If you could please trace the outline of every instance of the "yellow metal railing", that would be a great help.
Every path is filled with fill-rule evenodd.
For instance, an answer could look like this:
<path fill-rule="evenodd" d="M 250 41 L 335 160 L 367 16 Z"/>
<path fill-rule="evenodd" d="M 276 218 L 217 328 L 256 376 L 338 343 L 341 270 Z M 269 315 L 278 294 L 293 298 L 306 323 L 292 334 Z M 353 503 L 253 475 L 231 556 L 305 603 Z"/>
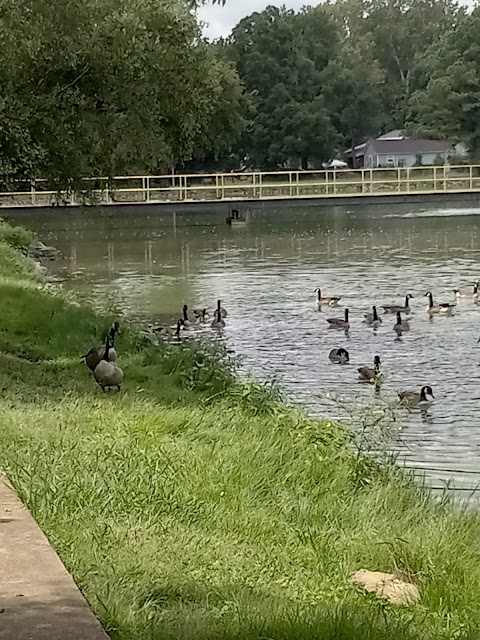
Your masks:
<path fill-rule="evenodd" d="M 94 178 L 85 180 L 85 190 L 77 193 L 63 193 L 50 189 L 46 180 L 39 180 L 28 183 L 18 183 L 19 189 L 0 192 L 0 206 L 42 206 L 55 204 L 74 205 L 86 203 L 108 204 L 201 202 L 305 199 L 413 194 L 480 192 L 480 165 L 460 165 L 456 166 L 426 166 L 407 168 L 261 172 L 216 174 L 179 174 L 148 176 L 119 176 L 112 178 Z"/>

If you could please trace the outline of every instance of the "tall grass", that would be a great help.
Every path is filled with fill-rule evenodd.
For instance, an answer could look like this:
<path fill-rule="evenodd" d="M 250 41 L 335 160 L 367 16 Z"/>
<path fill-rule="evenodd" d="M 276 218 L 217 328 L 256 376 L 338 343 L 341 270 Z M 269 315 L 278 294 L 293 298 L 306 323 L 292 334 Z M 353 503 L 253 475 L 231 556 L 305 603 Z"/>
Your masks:
<path fill-rule="evenodd" d="M 79 358 L 92 345 L 102 340 L 112 318 L 100 318 L 90 309 L 49 290 L 25 271 L 16 280 L 0 261 L 0 360 L 1 464 L 79 584 L 111 636 L 117 640 L 298 639 L 353 640 L 477 638 L 480 625 L 480 521 L 476 513 L 464 512 L 434 501 L 393 466 L 373 463 L 348 446 L 352 436 L 341 427 L 311 419 L 282 403 L 275 388 L 266 389 L 252 380 L 240 383 L 227 353 L 212 345 L 153 346 L 125 321 L 117 346 L 126 379 L 123 393 L 102 394 Z M 359 567 L 389 571 L 401 569 L 415 575 L 422 595 L 420 604 L 397 609 L 353 589 L 348 578 Z"/>

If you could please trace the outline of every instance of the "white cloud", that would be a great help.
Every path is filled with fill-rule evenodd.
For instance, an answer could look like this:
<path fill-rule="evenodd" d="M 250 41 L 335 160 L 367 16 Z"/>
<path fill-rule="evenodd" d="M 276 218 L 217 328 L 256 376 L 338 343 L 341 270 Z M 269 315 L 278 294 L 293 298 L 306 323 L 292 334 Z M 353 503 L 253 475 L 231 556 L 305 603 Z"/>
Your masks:
<path fill-rule="evenodd" d="M 310 0 L 310 2 L 303 0 L 227 0 L 225 6 L 207 4 L 199 9 L 199 17 L 201 21 L 205 22 L 204 33 L 208 38 L 212 39 L 228 35 L 236 24 L 244 17 L 256 11 L 261 11 L 269 5 L 280 6 L 285 5 L 290 9 L 298 10 L 305 5 L 316 5 L 320 3 L 320 0 Z M 464 0 L 463 4 L 471 7 L 474 3 L 474 0 Z"/>

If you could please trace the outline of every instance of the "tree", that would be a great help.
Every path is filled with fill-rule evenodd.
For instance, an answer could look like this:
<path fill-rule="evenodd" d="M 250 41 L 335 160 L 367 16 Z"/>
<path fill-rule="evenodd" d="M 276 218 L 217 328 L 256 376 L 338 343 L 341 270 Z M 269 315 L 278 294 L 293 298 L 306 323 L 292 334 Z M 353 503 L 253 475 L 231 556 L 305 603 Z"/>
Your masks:
<path fill-rule="evenodd" d="M 236 99 L 241 89 L 234 72 L 202 41 L 195 14 L 184 0 L 61 0 L 0 0 L 1 21 L 0 26 L 0 169 L 5 179 L 46 177 L 62 187 L 84 176 L 156 171 L 189 157 L 199 144 L 219 145 L 212 133 L 222 113 L 225 118 L 220 134 L 228 130 L 232 136 L 240 125 L 238 110 L 233 109 L 229 120 L 226 115 L 228 99 Z"/>
<path fill-rule="evenodd" d="M 455 137 L 466 142 L 473 156 L 480 156 L 480 8 L 476 8 L 471 15 L 463 17 L 443 41 L 431 48 L 423 63 L 424 86 L 415 92 L 410 101 L 409 119 L 412 130 L 437 137 Z"/>
<path fill-rule="evenodd" d="M 322 9 L 305 9 L 300 14 L 270 6 L 262 12 L 256 12 L 241 21 L 234 29 L 231 37 L 226 44 L 226 49 L 232 60 L 236 63 L 239 74 L 251 99 L 253 110 L 248 133 L 242 140 L 242 151 L 248 155 L 254 165 L 272 169 L 289 166 L 306 168 L 310 163 L 317 164 L 330 157 L 334 150 L 337 139 L 325 102 L 321 96 L 322 72 L 337 50 L 338 41 L 332 19 Z"/>

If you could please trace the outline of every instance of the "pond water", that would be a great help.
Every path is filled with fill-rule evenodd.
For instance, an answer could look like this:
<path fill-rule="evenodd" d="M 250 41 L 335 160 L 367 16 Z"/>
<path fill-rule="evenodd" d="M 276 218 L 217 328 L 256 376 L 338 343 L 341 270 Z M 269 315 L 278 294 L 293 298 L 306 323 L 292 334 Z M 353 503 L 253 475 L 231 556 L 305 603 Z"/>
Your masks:
<path fill-rule="evenodd" d="M 257 376 L 277 377 L 288 396 L 316 415 L 349 418 L 362 411 L 361 407 L 378 401 L 371 386 L 358 384 L 356 367 L 372 363 L 374 355 L 380 354 L 384 376 L 379 399 L 388 403 L 396 400 L 396 391 L 432 385 L 437 401 L 426 413 L 414 412 L 402 418 L 402 430 L 395 445 L 409 465 L 425 469 L 438 486 L 454 477 L 456 487 L 468 490 L 480 481 L 480 344 L 480 305 L 461 300 L 452 317 L 427 318 L 425 291 L 432 291 L 437 301 L 454 301 L 453 289 L 480 277 L 480 209 L 376 205 L 372 207 L 302 207 L 250 210 L 246 226 L 232 229 L 225 224 L 225 212 L 203 210 L 172 214 L 160 209 L 133 208 L 127 212 L 94 209 L 42 212 L 34 211 L 18 220 L 37 231 L 43 242 L 57 246 L 65 256 L 51 268 L 64 282 L 63 287 L 77 290 L 99 304 L 113 303 L 125 313 L 152 322 L 170 322 L 180 317 L 182 305 L 213 308 L 218 297 L 229 312 L 224 335 L 229 345 L 245 358 L 246 365 Z M 373 304 L 402 303 L 407 292 L 413 294 L 411 329 L 400 341 L 392 331 L 396 316 L 384 315 L 381 328 L 375 332 L 363 323 L 363 315 Z M 324 295 L 334 294 L 343 296 L 338 309 L 316 310 L 314 289 L 320 286 Z M 326 317 L 343 315 L 343 306 L 350 308 L 350 335 L 328 328 Z M 343 367 L 329 364 L 328 355 L 331 347 L 345 346 L 350 353 L 351 365 Z"/>

